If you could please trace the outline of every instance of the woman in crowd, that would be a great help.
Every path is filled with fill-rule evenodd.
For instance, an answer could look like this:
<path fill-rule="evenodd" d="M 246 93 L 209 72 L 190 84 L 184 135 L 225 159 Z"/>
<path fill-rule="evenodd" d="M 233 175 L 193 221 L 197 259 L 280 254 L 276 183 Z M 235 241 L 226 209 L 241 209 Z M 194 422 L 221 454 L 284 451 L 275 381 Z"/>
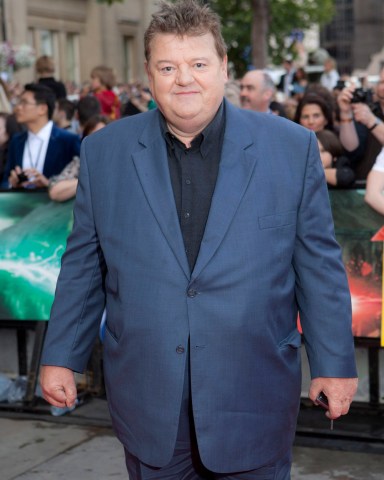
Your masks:
<path fill-rule="evenodd" d="M 8 150 L 11 139 L 15 133 L 21 132 L 23 128 L 16 120 L 15 115 L 5 112 L 0 112 L 0 183 L 1 185 L 4 170 L 7 162 Z"/>
<path fill-rule="evenodd" d="M 78 183 L 78 178 L 80 166 L 80 158 L 76 156 L 64 169 L 59 175 L 51 177 L 49 182 L 48 189 L 49 195 L 52 200 L 60 202 L 68 200 L 75 196 Z M 104 127 L 109 123 L 109 119 L 104 115 L 95 115 L 88 120 L 88 121 L 85 125 L 83 132 L 83 139 L 87 136 L 99 130 Z"/>
<path fill-rule="evenodd" d="M 343 148 L 336 134 L 328 130 L 326 129 L 316 132 L 321 159 L 324 169 L 327 184 L 332 187 L 348 187 L 352 185 L 355 179 L 355 175 L 350 165 L 349 159 L 343 154 Z"/>
<path fill-rule="evenodd" d="M 115 120 L 121 117 L 121 106 L 119 98 L 112 90 L 116 83 L 116 79 L 112 69 L 105 66 L 97 66 L 91 72 L 91 93 L 99 100 L 102 114 L 107 116 L 111 120 Z"/>
<path fill-rule="evenodd" d="M 375 163 L 367 177 L 366 185 L 365 202 L 369 205 L 375 210 L 381 214 L 384 215 L 384 148 L 383 148 L 380 153 L 377 157 Z"/>
<path fill-rule="evenodd" d="M 295 77 L 295 78 L 292 84 L 292 97 L 296 99 L 298 102 L 303 97 L 309 84 L 307 73 L 305 72 L 304 68 L 300 67 L 296 70 Z"/>
<path fill-rule="evenodd" d="M 294 121 L 311 130 L 317 132 L 327 129 L 333 131 L 333 105 L 321 96 L 315 93 L 308 93 L 299 101 L 295 114 Z"/>

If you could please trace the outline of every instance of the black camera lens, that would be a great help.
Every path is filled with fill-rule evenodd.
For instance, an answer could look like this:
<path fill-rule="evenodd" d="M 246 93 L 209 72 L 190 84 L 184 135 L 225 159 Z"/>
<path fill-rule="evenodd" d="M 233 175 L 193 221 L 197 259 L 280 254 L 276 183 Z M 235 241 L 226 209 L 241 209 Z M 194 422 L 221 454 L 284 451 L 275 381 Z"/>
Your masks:
<path fill-rule="evenodd" d="M 363 103 L 368 104 L 372 103 L 372 91 L 369 89 L 358 88 L 353 92 L 353 96 L 351 100 L 351 103 Z"/>

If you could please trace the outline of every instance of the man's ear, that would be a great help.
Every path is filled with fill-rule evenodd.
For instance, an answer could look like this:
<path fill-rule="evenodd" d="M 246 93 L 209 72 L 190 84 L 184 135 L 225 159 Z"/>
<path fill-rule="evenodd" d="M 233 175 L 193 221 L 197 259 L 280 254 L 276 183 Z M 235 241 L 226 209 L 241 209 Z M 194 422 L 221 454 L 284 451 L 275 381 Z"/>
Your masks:
<path fill-rule="evenodd" d="M 48 106 L 46 104 L 42 103 L 37 105 L 38 109 L 38 112 L 40 116 L 47 116 L 48 118 Z"/>

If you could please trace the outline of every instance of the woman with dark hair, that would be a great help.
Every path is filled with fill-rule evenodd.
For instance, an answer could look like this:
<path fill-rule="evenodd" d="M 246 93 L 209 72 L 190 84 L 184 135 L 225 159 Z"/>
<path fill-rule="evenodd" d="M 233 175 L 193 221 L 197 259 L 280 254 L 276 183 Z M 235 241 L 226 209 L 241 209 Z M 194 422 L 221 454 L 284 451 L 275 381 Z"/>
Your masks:
<path fill-rule="evenodd" d="M 49 195 L 52 200 L 60 202 L 66 201 L 75 196 L 78 182 L 78 178 L 80 167 L 80 158 L 76 155 L 71 162 L 67 165 L 59 175 L 51 177 L 49 182 L 48 189 Z M 94 115 L 86 122 L 84 126 L 82 139 L 106 126 L 110 121 L 108 117 L 104 115 Z"/>
<path fill-rule="evenodd" d="M 323 97 L 314 93 L 308 93 L 302 98 L 298 104 L 295 115 L 294 120 L 296 122 L 307 128 L 316 132 L 326 129 L 333 131 L 333 105 L 325 100 Z"/>
<path fill-rule="evenodd" d="M 1 111 L 0 114 L 0 183 L 1 185 L 3 174 L 7 161 L 9 144 L 14 134 L 21 132 L 23 128 L 16 120 L 15 116 L 6 112 Z"/>
<path fill-rule="evenodd" d="M 344 155 L 343 148 L 341 143 L 336 134 L 328 130 L 323 130 L 316 132 L 321 159 L 324 169 L 327 184 L 330 186 L 342 188 L 348 187 L 352 185 L 355 179 L 355 174 L 350 165 L 349 159 Z"/>

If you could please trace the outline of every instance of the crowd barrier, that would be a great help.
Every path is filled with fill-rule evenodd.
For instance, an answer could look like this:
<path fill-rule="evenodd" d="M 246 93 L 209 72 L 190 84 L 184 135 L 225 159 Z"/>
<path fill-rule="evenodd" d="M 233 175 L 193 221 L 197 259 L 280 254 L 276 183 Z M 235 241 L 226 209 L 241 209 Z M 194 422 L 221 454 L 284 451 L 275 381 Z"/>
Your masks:
<path fill-rule="evenodd" d="M 72 213 L 73 201 L 59 203 L 51 202 L 46 191 L 0 191 L 0 283 L 2 287 L 0 293 L 0 326 L 13 327 L 21 331 L 23 326 L 27 327 L 33 325 L 36 331 L 31 367 L 32 375 L 29 396 L 33 396 L 34 383 L 36 379 L 42 344 L 52 302 L 61 259 L 73 221 Z M 375 378 L 379 376 L 378 350 L 384 345 L 383 284 L 383 243 L 384 235 L 376 235 L 383 226 L 383 217 L 374 211 L 364 203 L 364 189 L 359 190 L 329 190 L 332 211 L 334 217 L 336 237 L 341 245 L 352 297 L 353 319 L 353 330 L 357 343 L 371 349 L 370 371 L 378 370 Z M 372 379 L 371 392 L 375 397 L 374 390 L 379 388 Z M 20 350 L 25 349 L 21 333 L 19 337 Z M 21 364 L 25 359 L 23 355 L 19 355 Z"/>

